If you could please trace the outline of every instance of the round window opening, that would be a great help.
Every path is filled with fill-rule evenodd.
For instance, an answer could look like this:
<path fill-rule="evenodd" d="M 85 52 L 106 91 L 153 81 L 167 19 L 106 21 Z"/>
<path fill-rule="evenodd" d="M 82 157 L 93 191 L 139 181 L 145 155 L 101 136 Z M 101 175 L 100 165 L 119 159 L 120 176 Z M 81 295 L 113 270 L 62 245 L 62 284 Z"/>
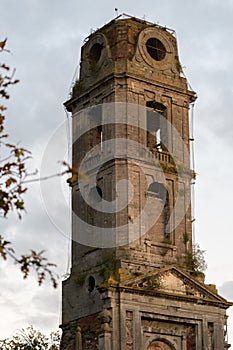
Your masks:
<path fill-rule="evenodd" d="M 166 54 L 166 49 L 162 42 L 159 40 L 155 38 L 151 38 L 147 40 L 146 45 L 147 51 L 152 58 L 157 61 L 160 61 L 164 59 Z"/>
<path fill-rule="evenodd" d="M 95 43 L 91 48 L 89 53 L 89 57 L 90 63 L 94 64 L 98 63 L 99 59 L 100 59 L 103 47 L 101 44 L 97 43 Z"/>
<path fill-rule="evenodd" d="M 92 276 L 90 276 L 88 280 L 88 291 L 91 292 L 94 290 L 95 286 L 95 278 Z"/>

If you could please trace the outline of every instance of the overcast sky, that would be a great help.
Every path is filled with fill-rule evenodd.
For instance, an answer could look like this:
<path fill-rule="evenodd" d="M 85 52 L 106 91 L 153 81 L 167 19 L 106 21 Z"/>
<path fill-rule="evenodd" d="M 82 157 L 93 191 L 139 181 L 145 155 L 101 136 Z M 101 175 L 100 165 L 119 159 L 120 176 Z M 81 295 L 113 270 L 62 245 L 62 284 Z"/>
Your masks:
<path fill-rule="evenodd" d="M 233 50 L 233 2 L 229 0 L 198 0 L 194 2 L 190 0 L 146 0 L 139 2 L 128 0 L 81 1 L 75 0 L 1 0 L 1 40 L 8 36 L 8 47 L 12 53 L 0 58 L 16 69 L 20 84 L 11 89 L 11 99 L 9 104 L 7 125 L 12 141 L 19 141 L 34 154 L 31 169 L 37 168 L 41 172 L 41 160 L 52 135 L 61 136 L 61 141 L 48 168 L 42 170 L 42 175 L 49 174 L 58 168 L 57 161 L 63 159 L 67 152 L 67 142 L 66 115 L 63 108 L 63 102 L 67 99 L 75 70 L 79 62 L 80 47 L 91 30 L 100 27 L 115 17 L 115 6 L 120 13 L 124 12 L 175 29 L 177 35 L 180 59 L 186 75 L 191 85 L 198 95 L 195 110 L 195 159 L 197 176 L 195 196 L 195 238 L 206 252 L 208 267 L 206 278 L 207 283 L 215 283 L 223 296 L 233 301 L 232 205 L 231 201 L 233 197 L 232 180 L 233 165 L 232 161 L 233 143 L 233 88 L 232 84 L 233 74 L 232 64 Z M 40 184 L 30 184 L 26 202 L 27 212 L 20 223 L 13 214 L 8 220 L 2 222 L 3 232 L 6 232 L 8 239 L 14 241 L 17 251 L 24 252 L 33 247 L 37 249 L 46 249 L 48 258 L 59 266 L 57 270 L 62 277 L 69 271 L 69 216 L 68 191 L 64 180 L 52 181 L 42 191 L 48 191 L 48 196 L 43 192 L 43 201 L 40 192 Z M 1 280 L 0 297 L 1 316 L 0 321 L 0 338 L 9 336 L 18 328 L 32 324 L 46 332 L 57 329 L 61 321 L 61 287 L 54 291 L 47 282 L 41 287 L 37 287 L 35 278 L 31 277 L 27 281 L 23 281 L 18 268 L 8 262 L 0 262 L 0 276 Z M 228 313 L 232 315 L 229 321 L 230 340 L 233 344 L 233 312 Z M 63 191 L 62 196 L 57 197 L 56 188 L 58 182 Z M 55 131 L 60 125 L 63 131 L 62 135 Z M 45 204 L 53 207 L 48 213 Z"/>

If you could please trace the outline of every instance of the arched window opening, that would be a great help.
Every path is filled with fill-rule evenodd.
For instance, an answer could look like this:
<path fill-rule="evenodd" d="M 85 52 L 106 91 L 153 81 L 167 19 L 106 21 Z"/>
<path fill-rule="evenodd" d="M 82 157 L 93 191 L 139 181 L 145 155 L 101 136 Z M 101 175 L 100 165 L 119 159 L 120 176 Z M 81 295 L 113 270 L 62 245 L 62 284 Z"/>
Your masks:
<path fill-rule="evenodd" d="M 103 48 L 102 44 L 96 43 L 91 47 L 89 54 L 89 60 L 90 64 L 97 64 L 100 59 Z"/>
<path fill-rule="evenodd" d="M 148 350 L 175 350 L 174 346 L 168 341 L 164 339 L 165 340 L 160 339 L 158 340 L 153 340 L 149 345 L 147 349 Z"/>
<path fill-rule="evenodd" d="M 98 186 L 96 188 L 98 194 L 102 199 L 103 197 L 103 196 L 101 188 Z"/>
<path fill-rule="evenodd" d="M 164 225 L 164 238 L 166 242 L 171 241 L 171 237 L 170 230 L 168 226 L 169 221 L 170 217 L 170 209 L 169 198 L 169 194 L 167 190 L 166 192 L 166 196 L 165 203 L 163 211 Z"/>
<path fill-rule="evenodd" d="M 162 183 L 154 182 L 152 183 L 151 183 L 148 189 L 148 194 L 149 196 L 153 196 L 157 198 L 162 201 L 163 201 L 164 205 L 161 215 L 162 216 L 163 228 L 164 236 L 164 240 L 169 241 L 171 237 L 170 236 L 170 231 L 167 226 L 169 222 L 170 214 L 170 207 L 169 194 L 167 189 Z"/>
<path fill-rule="evenodd" d="M 97 128 L 96 143 L 96 144 L 100 144 L 101 146 L 101 150 L 102 148 L 103 136 L 102 125 L 99 125 Z"/>
<path fill-rule="evenodd" d="M 165 118 L 167 118 L 167 108 L 161 103 L 154 101 L 149 101 L 146 103 L 147 113 L 147 147 L 151 148 L 155 148 L 161 151 L 162 150 L 166 150 L 166 148 L 163 142 L 167 134 Z"/>
<path fill-rule="evenodd" d="M 102 147 L 103 137 L 102 118 L 102 106 L 100 105 L 95 105 L 88 109 L 88 113 L 90 117 L 91 123 L 91 127 L 89 132 L 90 136 L 89 143 L 91 147 L 93 147 L 99 144 L 101 144 L 101 149 Z"/>
<path fill-rule="evenodd" d="M 162 200 L 164 200 L 166 195 L 167 190 L 163 184 L 162 183 L 154 182 L 152 183 L 151 183 L 148 189 L 148 192 L 151 194 L 153 194 L 158 198 Z"/>
<path fill-rule="evenodd" d="M 91 187 L 89 195 L 91 202 L 96 203 L 100 202 L 103 197 L 103 194 L 101 188 L 99 186 L 93 187 Z"/>
<path fill-rule="evenodd" d="M 90 276 L 88 280 L 88 291 L 91 292 L 94 290 L 95 286 L 95 278 L 92 276 Z"/>

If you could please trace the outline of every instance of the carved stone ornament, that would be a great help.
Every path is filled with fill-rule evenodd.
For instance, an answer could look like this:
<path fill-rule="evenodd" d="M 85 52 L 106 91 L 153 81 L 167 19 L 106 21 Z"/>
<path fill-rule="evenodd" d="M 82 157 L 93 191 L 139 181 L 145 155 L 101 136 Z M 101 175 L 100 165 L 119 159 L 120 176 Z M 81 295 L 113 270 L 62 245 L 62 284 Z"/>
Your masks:
<path fill-rule="evenodd" d="M 92 76 L 93 74 L 93 70 L 97 71 L 99 70 L 101 66 L 107 66 L 111 55 L 109 48 L 108 50 L 107 40 L 105 36 L 101 33 L 98 33 L 93 36 L 90 39 L 84 47 L 83 51 L 82 72 L 82 77 L 86 76 L 87 77 Z"/>
<path fill-rule="evenodd" d="M 99 318 L 101 324 L 101 328 L 109 328 L 112 318 L 111 312 L 109 310 L 105 309 L 100 313 L 98 318 Z"/>
<path fill-rule="evenodd" d="M 138 47 L 140 53 L 142 57 L 147 64 L 152 67 L 157 67 L 158 65 L 160 70 L 165 70 L 170 69 L 173 67 L 174 63 L 174 47 L 172 42 L 168 40 L 167 35 L 157 28 L 147 28 L 141 32 L 139 36 Z M 160 42 L 161 42 L 164 47 L 166 51 L 165 57 L 161 60 L 157 61 L 151 57 L 147 50 L 147 43 L 149 39 L 153 39 L 154 38 Z"/>

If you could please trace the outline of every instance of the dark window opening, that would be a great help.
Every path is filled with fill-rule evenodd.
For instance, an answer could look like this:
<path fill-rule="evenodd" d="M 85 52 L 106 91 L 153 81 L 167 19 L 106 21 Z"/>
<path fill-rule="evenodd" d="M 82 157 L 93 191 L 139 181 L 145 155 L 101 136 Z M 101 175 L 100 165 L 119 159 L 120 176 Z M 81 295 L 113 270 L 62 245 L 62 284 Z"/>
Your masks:
<path fill-rule="evenodd" d="M 101 188 L 98 186 L 94 187 L 92 187 L 89 194 L 91 202 L 97 203 L 100 202 L 103 197 L 103 194 Z"/>
<path fill-rule="evenodd" d="M 100 124 L 101 123 L 102 115 L 102 105 L 93 105 L 95 106 L 88 107 L 88 114 L 92 120 L 96 123 Z"/>
<path fill-rule="evenodd" d="M 169 227 L 167 227 L 169 222 L 170 216 L 170 211 L 169 198 L 169 194 L 167 190 L 166 193 L 166 198 L 164 207 L 163 211 L 164 223 L 164 239 L 167 241 L 171 241 L 171 235 Z"/>
<path fill-rule="evenodd" d="M 101 189 L 98 185 L 96 188 L 98 195 L 102 198 L 103 198 L 103 194 Z"/>
<path fill-rule="evenodd" d="M 152 193 L 158 198 L 162 200 L 165 200 L 165 198 L 167 191 L 165 187 L 162 183 L 154 182 L 149 186 L 148 190 L 151 194 Z"/>
<path fill-rule="evenodd" d="M 98 144 L 102 144 L 102 138 L 103 134 L 102 127 L 101 122 L 102 124 L 102 106 L 100 105 L 96 105 L 88 109 L 88 115 L 90 116 L 91 122 L 91 129 L 89 133 L 90 135 L 90 139 L 89 137 L 90 142 L 90 146 L 93 147 L 97 145 Z"/>
<path fill-rule="evenodd" d="M 162 42 L 159 40 L 155 38 L 151 38 L 147 40 L 146 45 L 147 51 L 152 58 L 157 61 L 160 61 L 164 59 L 166 55 L 166 49 Z"/>
<path fill-rule="evenodd" d="M 152 148 L 156 148 L 160 151 L 163 150 L 167 150 L 167 149 L 164 144 L 165 138 L 167 135 L 166 125 L 167 109 L 163 104 L 153 101 L 149 101 L 146 103 L 147 111 L 147 147 Z"/>
<path fill-rule="evenodd" d="M 101 44 L 97 43 L 95 43 L 91 48 L 89 54 L 89 59 L 90 63 L 94 64 L 98 63 L 99 59 L 100 59 L 103 47 Z"/>
<path fill-rule="evenodd" d="M 99 125 L 97 128 L 96 143 L 97 144 L 101 144 L 101 148 L 102 147 L 103 135 L 102 129 L 102 125 Z"/>
<path fill-rule="evenodd" d="M 164 230 L 164 239 L 167 241 L 171 239 L 170 232 L 170 231 L 167 226 L 169 221 L 170 215 L 170 203 L 168 190 L 166 188 L 162 183 L 154 182 L 152 183 L 151 183 L 148 189 L 148 195 L 153 196 L 163 201 L 164 205 L 161 215 L 162 215 Z"/>
<path fill-rule="evenodd" d="M 95 286 L 95 278 L 92 276 L 90 276 L 88 282 L 88 291 L 91 292 L 94 290 Z"/>

